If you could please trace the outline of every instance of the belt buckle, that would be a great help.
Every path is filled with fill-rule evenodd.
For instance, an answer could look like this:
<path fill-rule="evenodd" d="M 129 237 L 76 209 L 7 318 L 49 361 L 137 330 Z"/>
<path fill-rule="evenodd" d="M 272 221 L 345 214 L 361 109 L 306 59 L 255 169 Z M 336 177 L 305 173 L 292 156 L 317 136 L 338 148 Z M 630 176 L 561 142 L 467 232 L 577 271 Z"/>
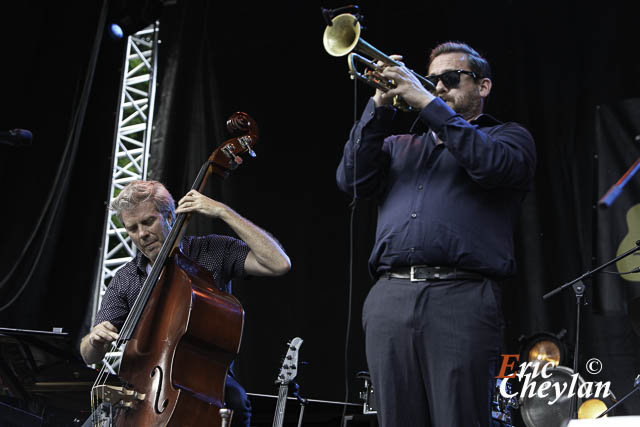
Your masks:
<path fill-rule="evenodd" d="M 411 265 L 411 282 L 425 282 L 428 280 L 440 280 L 440 273 L 438 272 L 433 273 L 428 271 L 426 271 L 423 278 L 416 278 L 416 270 L 423 268 L 429 268 L 429 265 Z M 438 271 L 439 267 L 433 267 Z"/>
<path fill-rule="evenodd" d="M 422 268 L 426 268 L 429 266 L 423 265 L 412 265 L 411 268 L 411 281 L 414 282 L 425 282 L 427 279 L 426 274 L 423 279 L 421 279 L 416 277 L 416 270 L 418 270 Z"/>

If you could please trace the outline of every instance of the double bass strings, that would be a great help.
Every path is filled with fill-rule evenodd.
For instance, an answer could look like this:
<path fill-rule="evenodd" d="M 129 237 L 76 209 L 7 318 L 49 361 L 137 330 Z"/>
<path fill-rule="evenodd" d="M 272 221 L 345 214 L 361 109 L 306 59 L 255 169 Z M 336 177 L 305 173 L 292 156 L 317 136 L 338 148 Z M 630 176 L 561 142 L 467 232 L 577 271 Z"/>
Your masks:
<path fill-rule="evenodd" d="M 128 339 L 131 335 L 145 307 L 147 301 L 162 271 L 163 266 L 163 262 L 154 262 L 152 269 L 144 283 L 142 289 L 138 295 L 135 302 L 120 331 L 118 339 L 112 343 L 103 360 L 102 366 L 92 387 L 91 396 L 92 424 L 97 427 L 99 420 L 95 419 L 98 412 L 98 406 L 104 397 L 104 393 L 101 393 L 106 385 L 109 375 L 107 368 L 113 365 L 117 358 L 116 354 L 120 348 Z M 186 219 L 187 214 L 179 214 L 169 234 L 162 247 L 156 260 L 166 260 L 176 241 L 180 230 Z M 110 372 L 115 375 L 117 372 Z"/>

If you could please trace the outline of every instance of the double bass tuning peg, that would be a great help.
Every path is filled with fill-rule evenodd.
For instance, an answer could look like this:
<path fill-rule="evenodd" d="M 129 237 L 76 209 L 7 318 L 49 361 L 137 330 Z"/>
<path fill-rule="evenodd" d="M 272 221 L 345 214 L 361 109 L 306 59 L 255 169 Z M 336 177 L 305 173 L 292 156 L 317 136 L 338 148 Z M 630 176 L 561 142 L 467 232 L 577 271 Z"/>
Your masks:
<path fill-rule="evenodd" d="M 252 141 L 251 136 L 247 135 L 244 136 L 240 137 L 239 136 L 238 141 L 243 149 L 246 150 L 249 155 L 254 158 L 256 157 L 256 154 L 251 145 Z"/>

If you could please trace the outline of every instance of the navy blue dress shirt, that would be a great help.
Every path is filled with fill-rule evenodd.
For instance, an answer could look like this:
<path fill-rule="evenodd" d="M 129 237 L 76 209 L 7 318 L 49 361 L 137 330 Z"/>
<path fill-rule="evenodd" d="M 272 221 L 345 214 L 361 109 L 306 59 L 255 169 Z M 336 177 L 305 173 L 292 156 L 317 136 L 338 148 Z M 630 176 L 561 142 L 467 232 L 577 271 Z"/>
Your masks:
<path fill-rule="evenodd" d="M 536 162 L 535 144 L 529 132 L 516 123 L 501 123 L 485 113 L 468 123 L 438 97 L 428 104 L 419 114 L 410 134 L 388 135 L 396 110 L 388 106 L 376 108 L 371 98 L 361 118 L 352 129 L 337 171 L 337 183 L 341 190 L 359 197 L 376 198 L 379 204 L 376 240 L 369 262 L 371 274 L 375 276 L 394 267 L 416 265 L 447 266 L 478 272 L 493 278 L 506 278 L 515 272 L 513 233 L 524 195 L 532 186 Z M 438 137 L 443 143 L 437 145 Z"/>

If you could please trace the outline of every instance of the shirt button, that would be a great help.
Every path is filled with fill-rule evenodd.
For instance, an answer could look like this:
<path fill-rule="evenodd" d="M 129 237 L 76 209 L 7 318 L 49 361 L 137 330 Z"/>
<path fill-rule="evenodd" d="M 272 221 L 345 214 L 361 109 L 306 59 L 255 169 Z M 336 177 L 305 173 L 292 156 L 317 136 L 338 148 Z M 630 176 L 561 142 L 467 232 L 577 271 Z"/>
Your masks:
<path fill-rule="evenodd" d="M 416 213 L 412 213 L 411 216 L 412 218 L 416 218 L 417 216 L 417 214 Z"/>
<path fill-rule="evenodd" d="M 408 250 L 412 253 L 415 252 L 415 248 L 411 247 L 413 248 L 411 248 Z"/>
<path fill-rule="evenodd" d="M 419 185 L 418 186 L 418 190 L 422 190 L 423 189 L 423 185 L 421 184 Z"/>
<path fill-rule="evenodd" d="M 357 137 L 356 144 L 359 144 L 361 140 L 362 139 L 358 138 Z"/>

